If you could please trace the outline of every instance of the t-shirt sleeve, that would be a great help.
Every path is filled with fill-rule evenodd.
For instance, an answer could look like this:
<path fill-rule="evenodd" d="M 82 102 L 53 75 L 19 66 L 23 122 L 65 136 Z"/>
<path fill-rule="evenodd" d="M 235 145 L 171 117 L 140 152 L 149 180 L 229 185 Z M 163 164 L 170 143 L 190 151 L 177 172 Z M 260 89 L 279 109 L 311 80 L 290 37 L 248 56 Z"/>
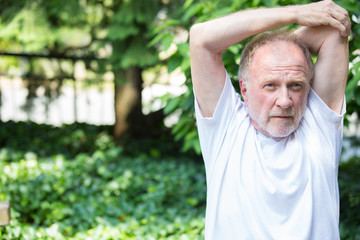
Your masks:
<path fill-rule="evenodd" d="M 323 101 L 316 93 L 312 88 L 310 91 L 309 101 L 309 105 L 317 112 L 326 120 L 333 123 L 341 123 L 343 119 L 346 112 L 346 104 L 345 95 L 344 97 L 343 106 L 341 111 L 341 115 L 335 112 L 326 105 Z"/>
<path fill-rule="evenodd" d="M 224 86 L 222 93 L 218 102 L 214 113 L 212 117 L 203 117 L 198 103 L 196 99 L 196 91 L 195 94 L 195 111 L 200 142 L 202 153 L 205 163 L 205 167 L 209 166 L 213 160 L 217 158 L 217 154 L 219 153 L 222 142 L 224 139 L 231 123 L 232 122 L 238 120 L 239 117 L 246 117 L 246 112 L 242 109 L 244 109 L 244 105 L 239 94 L 235 90 L 232 84 L 228 74 L 226 72 L 226 78 Z"/>
<path fill-rule="evenodd" d="M 323 101 L 315 92 L 312 88 L 309 93 L 308 108 L 309 112 L 313 116 L 314 120 L 313 124 L 317 124 L 318 130 L 319 128 L 325 138 L 335 151 L 334 154 L 337 156 L 336 159 L 340 158 L 342 148 L 343 128 L 343 122 L 344 116 L 346 112 L 346 101 L 344 95 L 344 100 L 342 109 L 340 115 L 328 107 Z M 335 163 L 338 165 L 338 162 Z"/>

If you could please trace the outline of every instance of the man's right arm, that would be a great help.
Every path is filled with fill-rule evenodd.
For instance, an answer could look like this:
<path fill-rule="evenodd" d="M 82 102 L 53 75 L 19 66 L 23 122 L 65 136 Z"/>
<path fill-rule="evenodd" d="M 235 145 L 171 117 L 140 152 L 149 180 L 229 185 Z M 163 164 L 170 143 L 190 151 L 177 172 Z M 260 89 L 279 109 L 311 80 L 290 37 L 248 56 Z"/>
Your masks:
<path fill-rule="evenodd" d="M 257 9 L 237 12 L 217 19 L 195 25 L 191 28 L 190 37 L 191 74 L 196 97 L 202 113 L 203 117 L 212 117 L 224 86 L 226 72 L 222 60 L 222 52 L 230 46 L 256 34 L 285 25 L 292 23 L 297 23 L 304 26 L 314 26 L 329 25 L 339 30 L 344 36 L 346 29 L 337 18 L 337 15 L 332 13 L 333 9 L 325 9 L 323 6 L 331 0 L 326 0 L 321 2 L 304 5 L 277 8 L 263 9 Z"/>

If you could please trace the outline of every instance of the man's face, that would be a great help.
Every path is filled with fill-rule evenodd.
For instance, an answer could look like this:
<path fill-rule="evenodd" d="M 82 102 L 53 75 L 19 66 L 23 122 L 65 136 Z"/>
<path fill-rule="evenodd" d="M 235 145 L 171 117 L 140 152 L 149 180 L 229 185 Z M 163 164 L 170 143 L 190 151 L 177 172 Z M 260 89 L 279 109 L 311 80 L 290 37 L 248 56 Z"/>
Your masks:
<path fill-rule="evenodd" d="M 310 87 L 309 81 L 307 78 L 309 70 L 302 50 L 295 44 L 282 41 L 265 45 L 259 48 L 254 54 L 248 72 L 248 83 L 241 82 L 241 92 L 248 110 L 251 122 L 255 128 L 266 135 L 276 138 L 281 138 L 289 135 L 297 129 L 304 112 Z"/>

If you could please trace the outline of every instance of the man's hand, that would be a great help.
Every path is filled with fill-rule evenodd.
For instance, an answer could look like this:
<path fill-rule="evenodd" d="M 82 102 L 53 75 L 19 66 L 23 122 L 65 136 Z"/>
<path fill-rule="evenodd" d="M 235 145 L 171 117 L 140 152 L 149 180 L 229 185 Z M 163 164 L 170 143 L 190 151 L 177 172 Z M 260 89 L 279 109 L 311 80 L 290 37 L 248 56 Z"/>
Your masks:
<path fill-rule="evenodd" d="M 338 30 L 343 37 L 349 36 L 351 32 L 351 22 L 347 11 L 330 0 L 326 0 L 320 2 L 303 5 L 295 6 L 296 12 L 296 23 L 303 26 L 317 27 L 318 26 L 330 26 Z"/>

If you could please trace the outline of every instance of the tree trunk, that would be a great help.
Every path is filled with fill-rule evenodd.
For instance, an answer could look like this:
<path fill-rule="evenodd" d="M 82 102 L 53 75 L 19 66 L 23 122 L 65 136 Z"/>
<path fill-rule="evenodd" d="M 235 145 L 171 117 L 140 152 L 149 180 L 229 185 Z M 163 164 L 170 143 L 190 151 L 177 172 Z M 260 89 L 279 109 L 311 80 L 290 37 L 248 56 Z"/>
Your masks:
<path fill-rule="evenodd" d="M 127 69 L 122 73 L 118 71 L 117 77 L 121 78 L 122 75 L 126 80 L 124 84 L 115 84 L 115 117 L 114 136 L 116 140 L 120 140 L 125 133 L 129 134 L 134 137 L 149 136 L 158 134 L 158 126 L 162 125 L 164 116 L 162 110 L 146 115 L 142 114 L 142 100 L 141 96 L 143 79 L 142 78 L 142 69 L 138 67 L 132 67 Z"/>
<path fill-rule="evenodd" d="M 115 85 L 115 114 L 114 137 L 119 140 L 123 134 L 129 130 L 131 124 L 128 120 L 128 116 L 133 112 L 138 110 L 139 104 L 141 108 L 141 90 L 139 90 L 139 84 L 141 86 L 142 81 L 141 74 L 141 69 L 134 67 L 125 70 L 125 74 L 122 72 L 118 72 L 116 77 L 118 81 Z M 125 81 L 119 78 L 125 78 L 127 82 L 123 83 L 122 82 Z"/>

